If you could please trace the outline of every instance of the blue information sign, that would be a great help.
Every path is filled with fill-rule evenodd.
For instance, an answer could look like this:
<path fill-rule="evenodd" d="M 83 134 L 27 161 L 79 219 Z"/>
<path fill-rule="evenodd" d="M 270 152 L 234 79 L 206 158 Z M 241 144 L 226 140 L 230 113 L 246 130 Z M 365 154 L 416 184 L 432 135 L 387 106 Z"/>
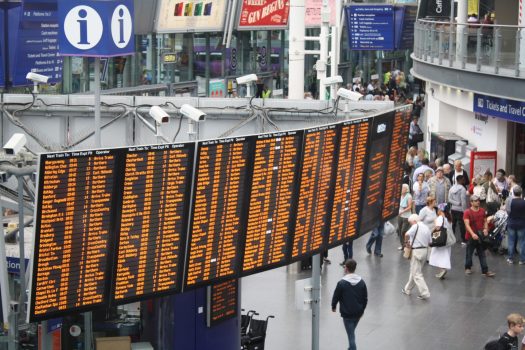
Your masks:
<path fill-rule="evenodd" d="M 59 2 L 59 16 L 61 25 L 60 36 L 60 54 L 68 56 L 108 57 L 135 54 L 133 22 L 133 0 L 106 1 L 102 0 L 71 0 Z"/>
<path fill-rule="evenodd" d="M 394 10 L 395 28 L 395 49 L 409 49 L 413 48 L 414 42 L 414 30 L 417 13 L 417 6 L 395 6 Z"/>
<path fill-rule="evenodd" d="M 11 51 L 14 47 L 14 53 L 13 60 L 10 60 L 12 82 L 13 86 L 33 84 L 26 79 L 27 73 L 32 71 L 49 77 L 49 83 L 54 83 L 62 81 L 62 75 L 63 59 L 58 56 L 58 33 L 57 0 L 24 0 L 22 3 L 22 10 L 19 16 L 18 30 L 15 34 L 16 39 L 14 44 L 9 46 Z M 9 20 L 10 22 L 15 19 L 10 16 Z M 14 33 L 9 33 L 10 37 Z"/>
<path fill-rule="evenodd" d="M 474 102 L 473 109 L 476 114 L 480 114 L 484 116 L 489 116 L 496 117 L 520 123 L 525 123 L 525 102 L 506 99 L 476 94 L 474 94 Z"/>
<path fill-rule="evenodd" d="M 349 40 L 349 45 L 352 50 L 394 50 L 394 10 L 392 5 L 352 5 L 345 8 L 345 13 L 347 21 L 348 36 Z"/>

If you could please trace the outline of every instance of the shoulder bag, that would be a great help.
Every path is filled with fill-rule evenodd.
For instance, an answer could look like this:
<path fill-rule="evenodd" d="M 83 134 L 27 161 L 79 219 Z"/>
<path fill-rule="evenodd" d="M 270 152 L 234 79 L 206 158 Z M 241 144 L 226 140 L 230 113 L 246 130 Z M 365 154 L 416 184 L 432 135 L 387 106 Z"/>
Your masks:
<path fill-rule="evenodd" d="M 432 234 L 432 241 L 430 245 L 432 247 L 442 247 L 446 245 L 447 241 L 447 229 L 445 226 L 445 222 L 443 218 L 441 226 L 438 229 L 436 226 L 436 228 Z"/>
<path fill-rule="evenodd" d="M 404 249 L 403 257 L 407 259 L 411 259 L 412 253 L 412 247 L 414 242 L 417 235 L 418 229 L 419 229 L 419 225 L 417 224 L 418 225 L 415 233 L 411 243 L 410 244 L 410 245 L 405 246 Z"/>

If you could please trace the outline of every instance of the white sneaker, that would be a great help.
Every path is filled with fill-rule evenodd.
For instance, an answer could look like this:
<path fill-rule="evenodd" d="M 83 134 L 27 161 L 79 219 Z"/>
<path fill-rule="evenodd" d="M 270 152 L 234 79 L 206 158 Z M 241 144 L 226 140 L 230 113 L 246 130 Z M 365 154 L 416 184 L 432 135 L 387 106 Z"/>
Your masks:
<path fill-rule="evenodd" d="M 403 250 L 403 246 L 400 246 L 396 249 L 399 250 Z"/>

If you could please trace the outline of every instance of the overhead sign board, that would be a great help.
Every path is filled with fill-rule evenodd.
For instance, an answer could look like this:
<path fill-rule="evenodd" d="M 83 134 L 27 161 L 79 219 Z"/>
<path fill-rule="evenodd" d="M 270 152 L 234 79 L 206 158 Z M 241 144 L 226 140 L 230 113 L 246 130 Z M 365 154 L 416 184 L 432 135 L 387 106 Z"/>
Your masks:
<path fill-rule="evenodd" d="M 417 6 L 395 6 L 394 12 L 395 30 L 394 34 L 395 36 L 395 48 L 396 50 L 413 48 L 414 42 L 414 32 L 415 24 L 417 13 Z"/>
<path fill-rule="evenodd" d="M 158 6 L 156 22 L 156 31 L 160 33 L 195 32 L 205 32 L 222 31 L 224 23 L 226 10 L 226 0 L 189 1 L 171 0 L 160 0 Z"/>
<path fill-rule="evenodd" d="M 59 31 L 59 27 L 57 11 L 57 0 L 24 0 L 22 3 L 22 10 L 19 15 L 18 24 L 18 30 L 14 33 L 9 33 L 16 36 L 15 44 L 10 46 L 14 51 L 14 55 L 12 60 L 10 60 L 12 84 L 16 86 L 33 84 L 26 79 L 27 72 L 33 72 L 44 75 L 49 77 L 48 83 L 56 83 L 62 81 L 62 73 L 63 59 L 58 55 L 59 45 L 58 39 Z"/>
<path fill-rule="evenodd" d="M 60 54 L 65 56 L 106 57 L 129 55 L 135 53 L 133 22 L 133 0 L 110 1 L 92 0 L 59 1 L 60 37 Z"/>
<path fill-rule="evenodd" d="M 238 27 L 239 30 L 267 29 L 275 29 L 286 28 L 288 24 L 288 20 L 290 5 L 289 0 L 243 0 L 240 13 Z"/>
<path fill-rule="evenodd" d="M 394 8 L 390 5 L 353 5 L 345 8 L 345 12 L 347 21 L 347 25 L 349 44 L 352 50 L 394 50 Z"/>
<path fill-rule="evenodd" d="M 475 94 L 474 97 L 474 104 L 473 109 L 474 113 L 483 115 L 484 116 L 489 116 L 496 117 L 520 123 L 525 123 L 525 102 L 499 98 L 490 96 Z"/>

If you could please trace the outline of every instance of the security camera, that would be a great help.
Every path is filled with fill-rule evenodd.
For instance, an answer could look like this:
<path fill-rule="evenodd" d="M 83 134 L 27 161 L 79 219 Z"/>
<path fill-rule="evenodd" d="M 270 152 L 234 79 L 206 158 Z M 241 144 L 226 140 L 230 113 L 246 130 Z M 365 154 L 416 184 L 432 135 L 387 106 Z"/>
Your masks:
<path fill-rule="evenodd" d="M 49 78 L 48 76 L 43 75 L 32 72 L 28 72 L 26 76 L 26 79 L 30 80 L 36 83 L 47 83 Z"/>
<path fill-rule="evenodd" d="M 197 122 L 204 121 L 207 114 L 199 110 L 188 104 L 183 104 L 180 109 L 180 113 L 184 116 L 188 118 Z"/>
<path fill-rule="evenodd" d="M 250 74 L 248 75 L 247 75 L 236 78 L 237 83 L 240 84 L 249 84 L 249 83 L 257 81 L 257 79 L 258 79 L 256 74 Z"/>
<path fill-rule="evenodd" d="M 163 124 L 168 123 L 170 119 L 168 114 L 161 107 L 157 106 L 152 106 L 149 111 L 149 115 L 159 124 Z"/>
<path fill-rule="evenodd" d="M 329 77 L 323 79 L 322 82 L 325 85 L 333 85 L 344 82 L 343 81 L 343 79 L 341 76 L 338 75 Z"/>
<path fill-rule="evenodd" d="M 15 133 L 4 146 L 4 150 L 7 155 L 14 155 L 18 153 L 25 145 L 27 141 L 26 135 L 21 133 Z"/>
<path fill-rule="evenodd" d="M 356 92 L 343 88 L 339 88 L 337 92 L 337 95 L 340 97 L 353 101 L 358 101 L 363 98 L 363 95 L 359 94 L 361 93 Z"/>

